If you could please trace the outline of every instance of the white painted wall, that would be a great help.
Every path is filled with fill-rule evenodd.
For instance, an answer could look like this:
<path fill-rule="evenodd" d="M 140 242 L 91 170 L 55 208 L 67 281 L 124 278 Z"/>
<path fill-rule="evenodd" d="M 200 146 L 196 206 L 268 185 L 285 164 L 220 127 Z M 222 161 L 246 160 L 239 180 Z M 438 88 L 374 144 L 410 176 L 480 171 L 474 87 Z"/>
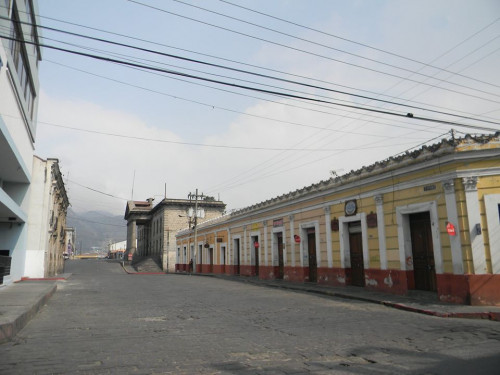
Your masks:
<path fill-rule="evenodd" d="M 46 265 L 46 261 L 45 256 L 48 250 L 49 227 L 51 200 L 50 192 L 51 188 L 51 163 L 36 157 L 33 157 L 32 178 L 30 193 L 30 202 L 28 214 L 28 232 L 27 249 L 24 276 L 32 278 L 40 278 L 44 277 Z"/>
<path fill-rule="evenodd" d="M 491 194 L 484 196 L 486 211 L 488 231 L 490 251 L 491 255 L 492 269 L 493 274 L 500 274 L 500 194 Z"/>

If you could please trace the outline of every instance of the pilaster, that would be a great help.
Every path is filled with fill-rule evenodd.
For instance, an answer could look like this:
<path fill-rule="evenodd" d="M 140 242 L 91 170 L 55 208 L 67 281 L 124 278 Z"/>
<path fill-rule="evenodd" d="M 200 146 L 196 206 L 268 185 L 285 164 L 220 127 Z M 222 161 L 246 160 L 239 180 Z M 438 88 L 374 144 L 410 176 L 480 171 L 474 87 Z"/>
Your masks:
<path fill-rule="evenodd" d="M 475 175 L 471 177 L 463 177 L 463 183 L 465 192 L 468 222 L 469 226 L 469 232 L 471 245 L 474 270 L 474 274 L 484 274 L 487 272 L 485 252 L 484 242 L 482 234 L 480 210 L 477 189 L 477 183 L 478 179 Z"/>

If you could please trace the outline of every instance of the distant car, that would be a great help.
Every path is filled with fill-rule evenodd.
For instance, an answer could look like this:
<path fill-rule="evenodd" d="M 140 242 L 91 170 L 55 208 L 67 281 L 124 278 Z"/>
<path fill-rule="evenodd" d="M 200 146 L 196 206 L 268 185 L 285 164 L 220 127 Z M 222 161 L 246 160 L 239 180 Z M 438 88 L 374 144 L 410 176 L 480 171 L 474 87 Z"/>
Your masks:
<path fill-rule="evenodd" d="M 63 259 L 65 260 L 69 259 L 69 255 L 67 253 L 63 253 Z"/>

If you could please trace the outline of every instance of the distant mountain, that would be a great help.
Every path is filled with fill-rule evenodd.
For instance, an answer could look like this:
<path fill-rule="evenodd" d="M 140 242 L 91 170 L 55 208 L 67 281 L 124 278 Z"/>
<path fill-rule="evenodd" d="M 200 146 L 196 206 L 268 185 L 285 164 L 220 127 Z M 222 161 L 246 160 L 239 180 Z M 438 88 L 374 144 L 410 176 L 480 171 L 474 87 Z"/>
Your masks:
<path fill-rule="evenodd" d="M 77 249 L 82 249 L 82 252 L 87 252 L 93 247 L 98 247 L 104 249 L 110 243 L 118 242 L 126 240 L 127 231 L 126 222 L 123 218 L 123 215 L 114 215 L 101 211 L 92 211 L 81 213 L 73 211 L 70 207 L 67 217 L 67 226 L 76 228 L 76 245 Z"/>

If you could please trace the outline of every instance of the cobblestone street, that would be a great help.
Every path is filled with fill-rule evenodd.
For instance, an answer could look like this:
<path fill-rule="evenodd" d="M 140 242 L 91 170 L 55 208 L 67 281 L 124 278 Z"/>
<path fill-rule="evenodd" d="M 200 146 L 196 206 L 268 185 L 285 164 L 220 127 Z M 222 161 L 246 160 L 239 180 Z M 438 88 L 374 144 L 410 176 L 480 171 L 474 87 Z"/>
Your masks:
<path fill-rule="evenodd" d="M 11 342 L 0 345 L 1 374 L 124 374 L 332 374 L 416 373 L 437 374 L 497 374 L 500 367 L 500 323 L 485 320 L 445 319 L 397 310 L 378 305 L 268 288 L 214 278 L 183 275 L 127 275 L 118 263 L 107 261 L 67 261 L 65 271 L 73 274 L 68 280 L 59 283 L 57 291 L 44 308 Z"/>

